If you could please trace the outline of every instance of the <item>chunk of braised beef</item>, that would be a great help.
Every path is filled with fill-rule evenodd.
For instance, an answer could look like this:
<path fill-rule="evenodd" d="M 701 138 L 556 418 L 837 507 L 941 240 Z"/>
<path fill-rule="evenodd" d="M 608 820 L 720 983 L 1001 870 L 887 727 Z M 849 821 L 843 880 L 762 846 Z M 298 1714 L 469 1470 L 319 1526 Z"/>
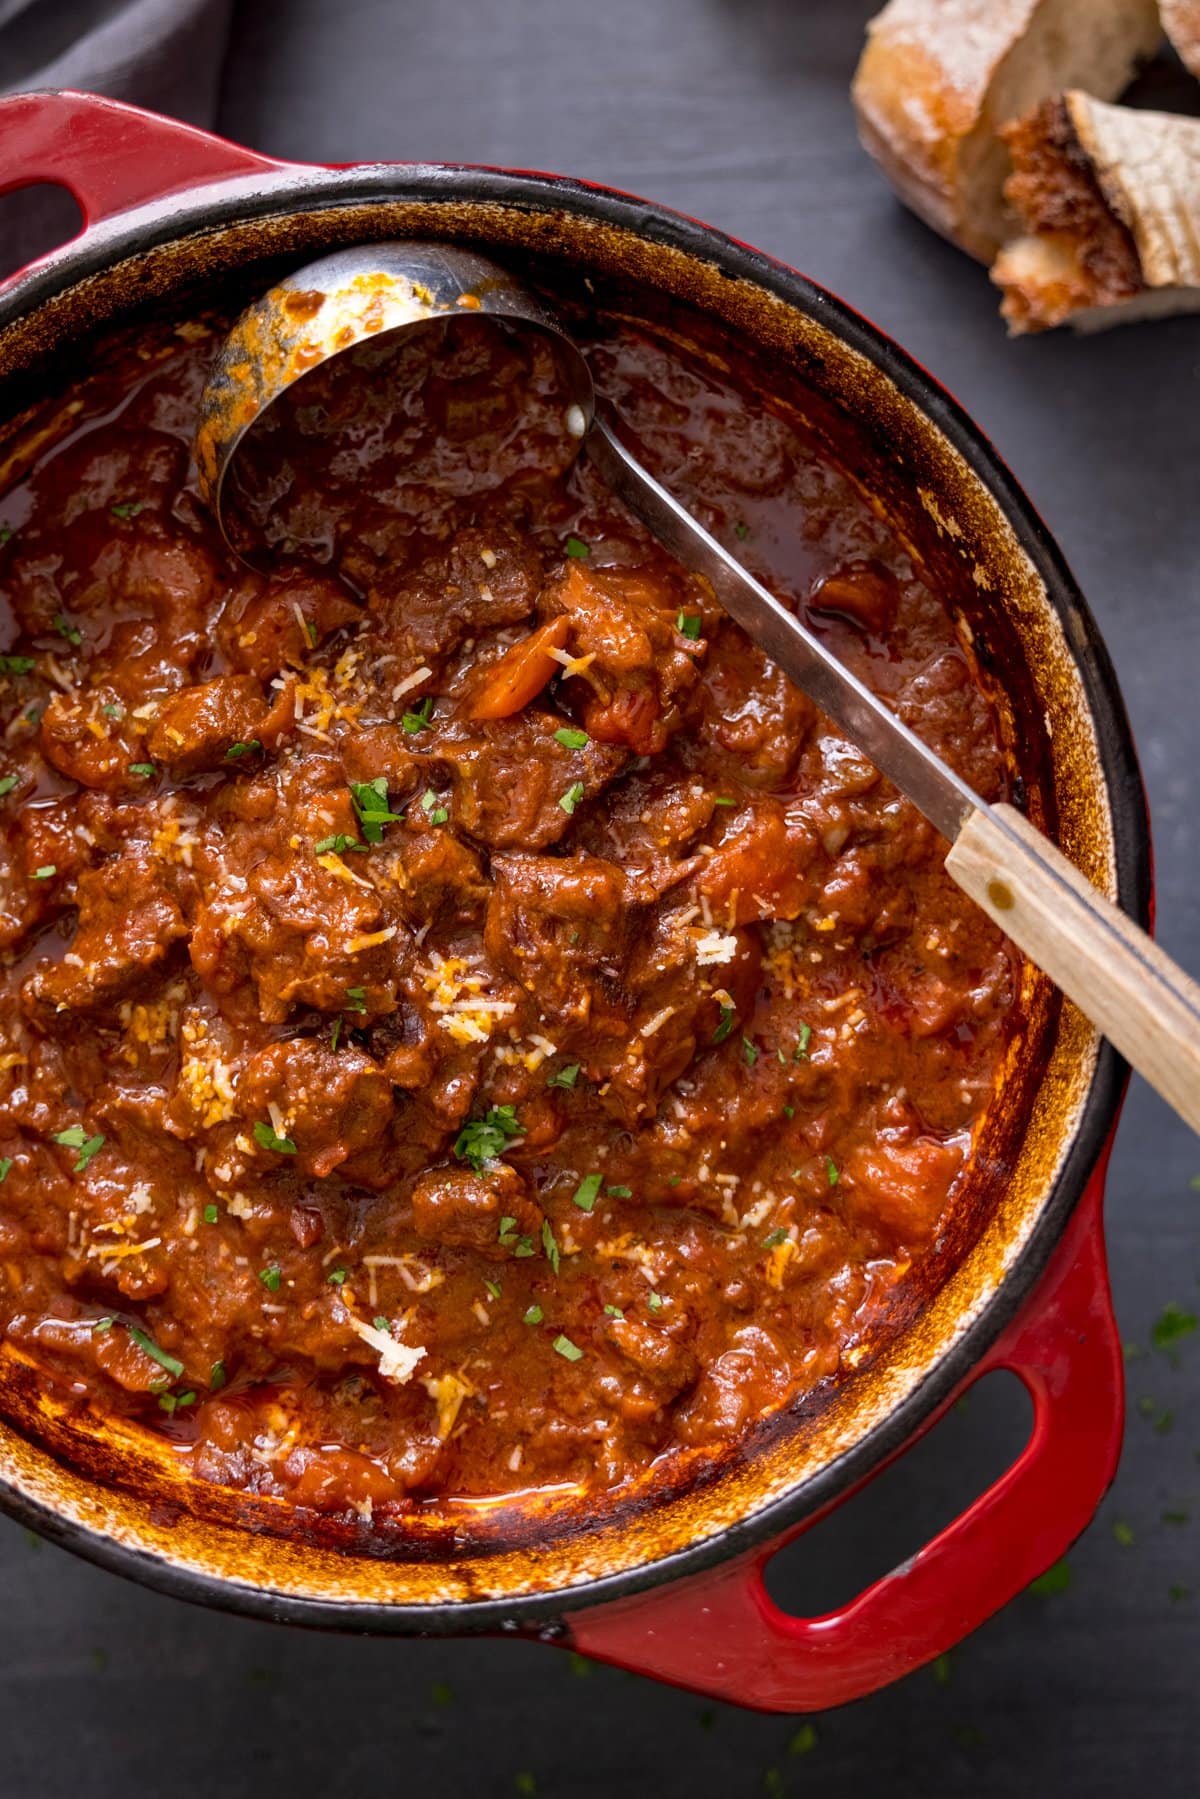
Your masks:
<path fill-rule="evenodd" d="M 394 1110 L 390 1081 L 370 1056 L 349 1044 L 333 1050 L 326 1039 L 298 1038 L 269 1045 L 256 1053 L 244 1067 L 237 1089 L 238 1106 L 248 1120 L 267 1123 L 276 1115 L 283 1116 L 285 1137 L 296 1147 L 288 1162 L 300 1174 L 324 1178 L 350 1158 L 378 1141 L 388 1129 Z"/>
<path fill-rule="evenodd" d="M 538 1249 L 543 1216 L 522 1175 L 507 1163 L 497 1162 L 476 1173 L 468 1169 L 447 1168 L 430 1170 L 415 1181 L 411 1196 L 414 1229 L 421 1236 L 447 1247 L 467 1249 L 490 1261 L 503 1261 Z"/>
<path fill-rule="evenodd" d="M 628 1316 L 608 1322 L 606 1334 L 626 1359 L 653 1387 L 663 1404 L 675 1398 L 695 1381 L 699 1370 L 698 1358 L 687 1344 L 658 1326 L 647 1325 Z"/>
<path fill-rule="evenodd" d="M 619 988 L 621 968 L 632 931 L 625 872 L 619 865 L 594 857 L 557 857 L 506 855 L 492 859 L 493 890 L 485 924 L 485 944 L 492 961 L 530 993 L 547 1021 L 560 1025 L 591 1023 L 598 1031 L 620 1035 L 625 1026 L 625 1010 Z"/>
<path fill-rule="evenodd" d="M 334 632 L 361 620 L 364 612 L 335 577 L 308 570 L 274 572 L 269 578 L 248 572 L 239 581 L 222 610 L 216 633 L 218 646 L 230 666 L 265 681 L 284 669 L 301 667 L 321 643 Z"/>
<path fill-rule="evenodd" d="M 565 746 L 555 737 L 563 722 L 554 714 L 531 708 L 511 717 L 491 721 L 484 732 L 440 737 L 436 751 L 437 759 L 452 770 L 454 785 L 451 821 L 492 848 L 543 849 L 560 840 L 570 827 L 576 809 L 602 792 L 626 764 L 627 750 L 591 739 L 579 750 Z"/>
<path fill-rule="evenodd" d="M 400 666 L 438 665 L 474 633 L 519 623 L 534 611 L 543 579 L 542 559 L 532 541 L 500 522 L 485 527 L 471 526 L 460 532 L 447 552 L 429 558 L 416 568 L 379 576 L 368 592 L 368 605 L 383 627 Z"/>
<path fill-rule="evenodd" d="M 40 718 L 38 741 L 43 756 L 58 773 L 84 787 L 114 794 L 134 792 L 145 786 L 145 776 L 133 770 L 148 759 L 143 731 L 119 702 L 114 688 L 103 687 L 89 691 L 56 692 L 50 696 Z M 105 707 L 120 714 L 117 720 L 106 714 Z"/>
<path fill-rule="evenodd" d="M 659 754 L 683 722 L 681 704 L 695 683 L 705 648 L 702 638 L 680 628 L 679 619 L 702 621 L 700 590 L 659 574 L 624 568 L 594 569 L 570 558 L 560 578 L 545 591 L 539 607 L 544 618 L 566 615 L 571 625 L 570 655 L 582 664 L 578 672 L 566 671 L 575 705 L 589 734 L 605 743 L 622 744 L 639 755 Z"/>
<path fill-rule="evenodd" d="M 69 950 L 63 959 L 31 974 L 24 990 L 26 1001 L 40 1010 L 93 1010 L 111 1007 L 160 972 L 171 956 L 173 946 L 188 934 L 179 871 L 148 854 L 128 853 L 80 874 L 77 885 L 78 924 Z"/>
<path fill-rule="evenodd" d="M 227 675 L 183 690 L 162 703 L 146 741 L 151 760 L 164 764 L 178 777 L 220 767 L 229 767 L 246 755 L 273 750 L 294 724 L 294 692 L 290 684 L 267 700 L 257 679 L 251 676 Z"/>
<path fill-rule="evenodd" d="M 832 614 L 846 619 L 871 636 L 884 640 L 895 626 L 900 606 L 900 588 L 895 574 L 874 558 L 855 558 L 838 565 L 820 577 L 809 594 L 807 604 L 812 611 Z"/>
<path fill-rule="evenodd" d="M 679 752 L 687 765 L 703 767 L 709 785 L 727 780 L 735 785 L 774 790 L 787 786 L 795 773 L 817 714 L 814 704 L 765 654 L 728 621 L 716 630 L 700 679 L 689 695 L 686 711 L 690 730 Z"/>

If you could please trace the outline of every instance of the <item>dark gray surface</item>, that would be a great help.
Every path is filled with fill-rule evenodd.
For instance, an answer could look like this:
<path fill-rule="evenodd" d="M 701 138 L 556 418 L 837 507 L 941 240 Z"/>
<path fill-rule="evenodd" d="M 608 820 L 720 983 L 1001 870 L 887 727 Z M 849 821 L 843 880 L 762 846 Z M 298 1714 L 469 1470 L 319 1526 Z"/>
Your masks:
<path fill-rule="evenodd" d="M 1182 1345 L 1177 1368 L 1148 1349 L 1151 1324 L 1169 1300 L 1196 1309 L 1200 1268 L 1200 1145 L 1135 1083 L 1109 1181 L 1108 1232 L 1122 1332 L 1144 1351 L 1130 1362 L 1131 1418 L 1118 1486 L 1071 1560 L 1072 1590 L 1048 1600 L 1025 1595 L 953 1655 L 944 1682 L 931 1673 L 817 1722 L 816 1748 L 789 1756 L 792 1722 L 743 1714 L 598 1668 L 582 1678 L 563 1655 L 530 1644 L 378 1643 L 317 1637 L 202 1613 L 134 1588 L 0 1526 L 4 1659 L 0 1681 L 1 1791 L 6 1795 L 271 1794 L 515 1794 L 528 1773 L 542 1795 L 860 1794 L 868 1787 L 921 1799 L 1010 1796 L 1119 1799 L 1144 1789 L 1179 1799 L 1200 1787 L 1200 1336 Z M 1122 677 L 1150 787 L 1158 848 L 1160 932 L 1167 946 L 1200 969 L 1197 682 L 1200 675 L 1200 324 L 1185 319 L 1096 339 L 1006 343 L 985 275 L 902 213 L 856 145 L 846 92 L 869 4 L 740 0 L 396 0 L 281 0 L 242 6 L 227 74 L 223 129 L 272 153 L 312 160 L 439 158 L 559 169 L 643 193 L 702 217 L 805 269 L 893 333 L 953 390 L 997 443 L 1058 536 L 1096 611 Z M 810 1611 L 853 1592 L 856 1570 L 880 1571 L 985 1482 L 1016 1439 L 1019 1405 L 982 1391 L 868 1497 L 789 1556 L 776 1591 Z M 1138 1411 L 1139 1396 L 1175 1414 L 1166 1431 Z M 1131 1546 L 1113 1537 L 1117 1520 L 1133 1526 Z M 1189 1508 L 1185 1525 L 1160 1516 Z"/>

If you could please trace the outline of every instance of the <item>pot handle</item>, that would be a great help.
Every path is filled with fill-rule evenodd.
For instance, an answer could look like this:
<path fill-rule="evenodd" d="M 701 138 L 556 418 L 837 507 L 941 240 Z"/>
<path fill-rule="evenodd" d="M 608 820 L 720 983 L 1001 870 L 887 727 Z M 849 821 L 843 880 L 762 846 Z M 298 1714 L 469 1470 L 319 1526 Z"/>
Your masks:
<path fill-rule="evenodd" d="M 44 181 L 67 187 L 81 207 L 85 230 L 114 214 L 198 184 L 255 173 L 271 172 L 287 166 L 176 120 L 97 95 L 67 90 L 17 93 L 0 98 L 0 194 Z"/>
<path fill-rule="evenodd" d="M 790 1617 L 768 1597 L 762 1574 L 768 1561 L 798 1530 L 731 1565 L 660 1591 L 570 1615 L 566 1647 L 734 1703 L 769 1711 L 806 1712 L 836 1706 L 878 1690 L 954 1646 L 1053 1564 L 1087 1526 L 1116 1469 L 1123 1432 L 1123 1360 L 1109 1293 L 1101 1214 L 1107 1150 L 1032 1299 L 929 1422 L 933 1424 L 976 1379 L 995 1369 L 1009 1369 L 1021 1379 L 1035 1404 L 1030 1442 L 1002 1477 L 910 1560 L 872 1585 L 842 1610 L 817 1618 Z"/>

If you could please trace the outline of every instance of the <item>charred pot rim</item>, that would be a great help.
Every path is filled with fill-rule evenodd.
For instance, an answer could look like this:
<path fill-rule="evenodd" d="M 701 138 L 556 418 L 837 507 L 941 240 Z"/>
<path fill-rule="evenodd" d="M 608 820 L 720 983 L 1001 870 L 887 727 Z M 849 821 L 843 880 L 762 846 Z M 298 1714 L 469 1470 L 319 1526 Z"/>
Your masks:
<path fill-rule="evenodd" d="M 1150 854 L 1146 804 L 1129 727 L 1109 659 L 1088 609 L 1044 526 L 991 447 L 950 396 L 910 358 L 844 304 L 795 271 L 688 218 L 636 199 L 569 179 L 451 166 L 385 166 L 342 170 L 297 169 L 206 185 L 119 215 L 44 261 L 0 296 L 0 407 L 10 413 L 32 391 L 54 347 L 110 313 L 90 311 L 89 285 L 126 258 L 138 259 L 129 270 L 126 309 L 171 287 L 169 265 L 157 290 L 142 261 L 153 249 L 187 245 L 235 226 L 262 230 L 265 254 L 278 253 L 309 215 L 345 212 L 350 231 L 354 210 L 393 203 L 449 209 L 454 236 L 471 236 L 470 214 L 490 208 L 574 221 L 641 239 L 774 297 L 861 356 L 933 425 L 1002 512 L 1061 625 L 1096 732 L 1100 769 L 1110 806 L 1117 894 L 1125 909 L 1144 923 L 1150 912 Z M 559 1590 L 436 1604 L 373 1603 L 286 1593 L 195 1568 L 105 1534 L 102 1491 L 88 1523 L 65 1517 L 8 1481 L 0 1483 L 0 1503 L 10 1514 L 85 1558 L 178 1597 L 279 1621 L 391 1634 L 445 1635 L 478 1632 L 560 1634 L 565 1613 L 614 1600 L 742 1556 L 800 1526 L 905 1445 L 1020 1310 L 1103 1152 L 1124 1088 L 1124 1064 L 1102 1043 L 1072 1139 L 1017 1260 L 953 1346 L 894 1408 L 849 1449 L 783 1494 L 689 1547 Z"/>

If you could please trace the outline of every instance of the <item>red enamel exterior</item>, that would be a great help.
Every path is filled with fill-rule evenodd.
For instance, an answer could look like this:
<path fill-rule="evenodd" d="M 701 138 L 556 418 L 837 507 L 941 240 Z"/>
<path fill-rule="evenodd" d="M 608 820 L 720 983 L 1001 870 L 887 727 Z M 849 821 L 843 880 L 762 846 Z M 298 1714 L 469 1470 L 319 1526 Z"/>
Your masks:
<path fill-rule="evenodd" d="M 1103 1183 L 1112 1136 L 1032 1298 L 923 1428 L 929 1429 L 978 1378 L 995 1369 L 1009 1369 L 1021 1379 L 1034 1401 L 1034 1425 L 1027 1447 L 1000 1479 L 907 1563 L 871 1586 L 843 1610 L 816 1618 L 790 1618 L 768 1597 L 763 1573 L 773 1554 L 834 1507 L 743 1558 L 705 1574 L 570 1616 L 564 1647 L 743 1706 L 788 1713 L 824 1709 L 863 1696 L 910 1672 L 963 1639 L 1058 1559 L 1089 1522 L 1115 1471 L 1123 1432 L 1123 1359 L 1109 1292 L 1102 1224 Z M 59 183 L 75 195 L 87 228 L 116 214 L 205 183 L 293 167 L 186 126 L 92 94 L 16 94 L 0 101 L 0 194 L 39 182 Z"/>

